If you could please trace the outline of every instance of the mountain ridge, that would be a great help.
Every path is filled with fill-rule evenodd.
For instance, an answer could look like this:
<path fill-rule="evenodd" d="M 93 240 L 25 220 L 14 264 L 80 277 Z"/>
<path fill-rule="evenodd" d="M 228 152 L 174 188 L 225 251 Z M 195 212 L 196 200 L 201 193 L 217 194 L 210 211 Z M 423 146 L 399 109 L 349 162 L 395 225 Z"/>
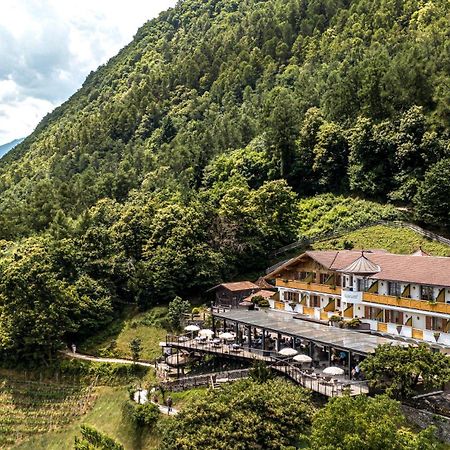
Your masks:
<path fill-rule="evenodd" d="M 387 2 L 383 0 L 319 0 L 313 3 L 300 0 L 185 0 L 139 29 L 134 40 L 106 64 L 88 76 L 81 89 L 40 123 L 33 134 L 0 161 L 0 237 L 3 243 L 0 258 L 0 358 L 49 358 L 63 343 L 85 338 L 110 322 L 128 302 L 143 308 L 175 298 L 201 295 L 211 285 L 265 268 L 270 251 L 297 240 L 302 233 L 300 198 L 307 198 L 312 224 L 324 210 L 329 227 L 336 228 L 349 222 L 360 208 L 363 221 L 394 219 L 399 211 L 392 207 L 357 200 L 349 211 L 336 204 L 336 193 L 344 204 L 349 197 L 412 206 L 416 219 L 448 228 L 450 224 L 450 154 L 448 94 L 450 57 L 445 51 L 450 4 L 444 0 Z"/>
<path fill-rule="evenodd" d="M 14 140 L 4 144 L 0 145 L 0 158 L 1 158 L 15 147 L 21 143 L 26 139 L 24 138 L 17 138 L 19 139 L 14 139 Z"/>

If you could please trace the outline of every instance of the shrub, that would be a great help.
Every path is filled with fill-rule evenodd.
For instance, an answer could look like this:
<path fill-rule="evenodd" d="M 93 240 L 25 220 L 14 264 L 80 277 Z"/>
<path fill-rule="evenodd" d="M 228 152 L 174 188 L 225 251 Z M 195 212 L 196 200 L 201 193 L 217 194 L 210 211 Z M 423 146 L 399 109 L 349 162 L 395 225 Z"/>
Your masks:
<path fill-rule="evenodd" d="M 103 433 L 98 431 L 94 428 L 86 425 L 81 425 L 81 432 L 82 438 L 75 437 L 74 450 L 83 450 L 90 449 L 94 448 L 104 450 L 124 450 L 124 447 L 113 439 Z"/>
<path fill-rule="evenodd" d="M 269 300 L 263 298 L 263 299 L 259 301 L 258 306 L 262 308 L 269 307 L 270 307 L 270 303 Z"/>
<path fill-rule="evenodd" d="M 335 315 L 331 316 L 329 320 L 332 322 L 340 322 L 344 319 L 340 316 L 338 315 Z"/>
<path fill-rule="evenodd" d="M 124 416 L 130 420 L 136 427 L 141 427 L 153 428 L 156 424 L 160 416 L 160 412 L 158 406 L 150 402 L 143 404 L 138 404 L 131 400 L 124 403 L 123 412 Z"/>
<path fill-rule="evenodd" d="M 346 328 L 355 329 L 353 328 L 358 328 L 361 323 L 361 320 L 358 318 L 354 318 L 352 319 L 344 322 L 344 327 Z"/>
<path fill-rule="evenodd" d="M 259 305 L 261 301 L 264 301 L 264 297 L 261 296 L 261 295 L 257 295 L 253 297 L 252 298 L 251 300 L 254 304 Z"/>

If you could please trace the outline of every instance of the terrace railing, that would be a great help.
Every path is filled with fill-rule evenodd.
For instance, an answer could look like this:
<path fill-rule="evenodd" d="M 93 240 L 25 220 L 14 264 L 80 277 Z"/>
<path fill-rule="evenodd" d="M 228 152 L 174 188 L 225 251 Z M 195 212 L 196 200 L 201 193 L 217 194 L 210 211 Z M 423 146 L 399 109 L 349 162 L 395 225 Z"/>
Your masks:
<path fill-rule="evenodd" d="M 167 347 L 172 347 L 182 350 L 213 354 L 224 357 L 242 359 L 250 361 L 258 360 L 265 361 L 274 370 L 285 375 L 297 383 L 309 389 L 327 396 L 341 396 L 346 392 L 350 395 L 366 394 L 370 392 L 367 382 L 363 381 L 355 381 L 344 378 L 330 377 L 323 377 L 321 373 L 311 370 L 310 373 L 286 359 L 281 358 L 277 352 L 248 347 L 238 346 L 209 341 L 199 341 L 195 339 L 191 339 L 187 336 L 181 336 L 167 335 L 166 340 Z"/>

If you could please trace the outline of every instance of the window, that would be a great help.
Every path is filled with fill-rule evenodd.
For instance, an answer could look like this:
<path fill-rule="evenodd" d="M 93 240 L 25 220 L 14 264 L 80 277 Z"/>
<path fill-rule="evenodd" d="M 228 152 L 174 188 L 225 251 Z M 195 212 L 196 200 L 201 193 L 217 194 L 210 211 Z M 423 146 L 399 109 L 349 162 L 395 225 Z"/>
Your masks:
<path fill-rule="evenodd" d="M 301 281 L 305 280 L 309 277 L 311 273 L 309 272 L 302 271 L 297 273 L 297 279 Z"/>
<path fill-rule="evenodd" d="M 426 300 L 433 300 L 434 298 L 433 291 L 433 287 L 429 286 L 421 286 L 421 299 Z"/>
<path fill-rule="evenodd" d="M 389 282 L 388 285 L 388 291 L 389 295 L 394 296 L 401 296 L 401 286 L 399 282 Z"/>
<path fill-rule="evenodd" d="M 327 281 L 330 276 L 329 274 L 325 273 L 320 273 L 320 284 L 326 284 Z"/>
<path fill-rule="evenodd" d="M 403 324 L 403 313 L 399 311 L 393 310 L 392 309 L 389 313 L 389 322 L 399 324 Z"/>
<path fill-rule="evenodd" d="M 358 291 L 367 291 L 372 284 L 373 282 L 372 280 L 365 278 L 361 279 L 358 279 L 357 281 L 357 285 Z"/>
<path fill-rule="evenodd" d="M 313 307 L 317 308 L 320 307 L 320 297 L 316 295 L 311 295 L 310 300 L 310 306 Z"/>
<path fill-rule="evenodd" d="M 284 293 L 284 299 L 289 302 L 299 302 L 299 293 L 297 292 L 292 292 L 288 291 Z"/>
<path fill-rule="evenodd" d="M 373 307 L 369 307 L 367 313 L 368 311 L 368 316 L 367 318 L 371 320 L 375 320 L 381 322 L 383 322 L 383 310 L 379 308 Z"/>
<path fill-rule="evenodd" d="M 435 317 L 427 317 L 426 322 L 426 329 L 436 331 L 444 331 L 446 326 L 446 319 Z"/>

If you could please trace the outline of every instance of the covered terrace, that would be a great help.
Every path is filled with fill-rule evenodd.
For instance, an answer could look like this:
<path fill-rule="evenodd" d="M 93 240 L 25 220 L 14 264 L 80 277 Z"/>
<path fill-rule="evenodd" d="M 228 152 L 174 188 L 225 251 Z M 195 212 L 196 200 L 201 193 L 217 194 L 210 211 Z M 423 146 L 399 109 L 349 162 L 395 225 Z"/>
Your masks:
<path fill-rule="evenodd" d="M 313 360 L 312 365 L 317 368 L 324 368 L 331 365 L 339 365 L 344 369 L 347 376 L 351 376 L 352 371 L 365 356 L 373 352 L 380 345 L 387 344 L 404 346 L 408 344 L 397 340 L 325 325 L 296 318 L 292 315 L 272 310 L 252 310 L 236 309 L 223 312 L 213 312 L 213 330 L 217 332 L 217 329 L 230 330 L 236 333 L 236 341 L 245 347 L 254 348 L 260 348 L 262 352 L 277 351 L 284 347 L 293 347 L 301 353 L 307 353 Z"/>

